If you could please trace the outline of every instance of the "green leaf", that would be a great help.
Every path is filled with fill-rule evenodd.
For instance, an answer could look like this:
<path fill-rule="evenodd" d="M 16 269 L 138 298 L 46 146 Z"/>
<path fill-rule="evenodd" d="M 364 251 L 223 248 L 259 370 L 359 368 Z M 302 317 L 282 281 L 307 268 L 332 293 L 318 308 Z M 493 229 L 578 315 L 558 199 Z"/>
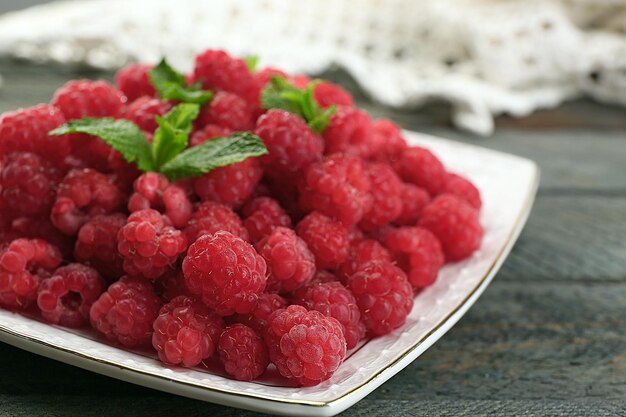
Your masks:
<path fill-rule="evenodd" d="M 260 58 L 256 55 L 249 55 L 244 58 L 244 60 L 250 72 L 252 73 L 256 72 L 257 67 L 259 59 Z"/>
<path fill-rule="evenodd" d="M 198 146 L 187 149 L 161 167 L 160 171 L 171 180 L 176 180 L 182 178 L 186 178 L 201 175 L 214 169 L 242 161 L 250 157 L 257 157 L 268 153 L 267 149 L 260 138 L 248 132 L 239 132 L 224 138 L 213 139 Z"/>
<path fill-rule="evenodd" d="M 312 130 L 318 133 L 324 132 L 330 121 L 330 119 L 336 112 L 337 108 L 333 105 L 323 110 L 323 112 L 314 117 L 308 124 Z"/>
<path fill-rule="evenodd" d="M 157 116 L 156 120 L 159 126 L 154 135 L 152 147 L 152 154 L 155 165 L 157 169 L 175 157 L 187 147 L 189 136 L 192 129 L 192 123 L 197 117 L 200 110 L 198 104 L 182 103 L 175 107 L 167 114 L 163 117 Z"/>
<path fill-rule="evenodd" d="M 201 90 L 201 85 L 197 84 L 190 86 L 187 85 L 184 75 L 178 72 L 163 58 L 159 64 L 149 71 L 149 77 L 151 82 L 160 98 L 167 100 L 174 100 L 187 103 L 194 103 L 202 105 L 206 104 L 212 99 L 213 94 L 210 90 Z"/>
<path fill-rule="evenodd" d="M 118 120 L 110 118 L 102 118 L 96 119 L 87 117 L 79 120 L 73 120 L 55 129 L 48 134 L 53 135 L 63 135 L 73 133 L 81 133 L 98 137 L 121 154 L 127 162 L 135 162 L 140 170 L 147 171 L 151 171 L 155 169 L 150 144 L 141 130 L 138 126 L 131 122 L 126 120 Z"/>

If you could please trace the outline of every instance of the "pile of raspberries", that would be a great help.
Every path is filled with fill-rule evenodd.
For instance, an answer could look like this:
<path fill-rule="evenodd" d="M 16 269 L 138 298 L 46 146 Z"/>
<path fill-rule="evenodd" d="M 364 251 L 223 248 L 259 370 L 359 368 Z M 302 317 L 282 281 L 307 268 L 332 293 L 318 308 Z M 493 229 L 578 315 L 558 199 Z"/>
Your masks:
<path fill-rule="evenodd" d="M 60 87 L 50 103 L 6 113 L 0 117 L 0 307 L 40 317 L 48 323 L 71 327 L 90 326 L 111 342 L 130 348 L 153 349 L 165 364 L 202 368 L 210 359 L 220 362 L 228 376 L 247 381 L 259 378 L 272 362 L 280 374 L 296 385 L 312 386 L 331 377 L 351 349 L 365 338 L 388 334 L 403 325 L 413 305 L 414 296 L 435 281 L 442 264 L 467 259 L 479 247 L 484 233 L 478 219 L 482 201 L 476 187 L 466 178 L 448 171 L 436 156 L 424 147 L 408 146 L 399 127 L 387 119 L 372 119 L 343 88 L 325 80 L 314 85 L 314 100 L 323 108 L 337 108 L 323 132 L 315 133 L 300 116 L 282 109 L 263 109 L 259 95 L 273 76 L 285 77 L 297 88 L 305 88 L 311 80 L 304 75 L 290 76 L 274 68 L 251 71 L 245 61 L 218 50 L 207 50 L 196 57 L 194 70 L 186 79 L 216 93 L 194 122 L 189 147 L 243 130 L 260 137 L 270 153 L 220 168 L 195 178 L 173 182 L 155 172 L 142 172 L 97 137 L 80 134 L 49 136 L 48 132 L 69 121 L 86 117 L 122 118 L 134 122 L 150 137 L 157 127 L 155 116 L 163 116 L 176 104 L 158 98 L 148 76 L 151 66 L 134 64 L 118 71 L 114 85 L 104 81 L 77 80 Z"/>

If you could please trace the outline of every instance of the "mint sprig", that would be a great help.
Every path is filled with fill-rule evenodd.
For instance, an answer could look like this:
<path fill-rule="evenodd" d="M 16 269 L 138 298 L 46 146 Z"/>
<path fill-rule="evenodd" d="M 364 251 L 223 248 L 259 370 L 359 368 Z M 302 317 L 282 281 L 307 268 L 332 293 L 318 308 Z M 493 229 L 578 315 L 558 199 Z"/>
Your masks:
<path fill-rule="evenodd" d="M 185 76 L 177 71 L 163 58 L 159 64 L 149 71 L 149 78 L 157 93 L 160 98 L 166 100 L 173 100 L 185 103 L 193 103 L 203 105 L 209 102 L 213 96 L 213 92 L 208 90 L 201 90 L 201 83 L 196 83 L 190 86 L 186 84 Z"/>
<path fill-rule="evenodd" d="M 152 147 L 152 156 L 156 166 L 160 167 L 178 155 L 187 147 L 190 132 L 192 128 L 192 124 L 199 114 L 199 106 L 196 104 L 183 103 L 175 107 L 167 114 L 164 117 L 156 116 L 156 121 L 159 126 L 154 135 Z"/>

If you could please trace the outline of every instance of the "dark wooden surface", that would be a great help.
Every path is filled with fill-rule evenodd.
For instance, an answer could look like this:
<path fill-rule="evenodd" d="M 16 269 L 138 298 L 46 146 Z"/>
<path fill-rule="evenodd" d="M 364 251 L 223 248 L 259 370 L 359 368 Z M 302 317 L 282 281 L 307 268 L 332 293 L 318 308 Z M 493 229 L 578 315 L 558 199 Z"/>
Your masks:
<path fill-rule="evenodd" d="M 425 354 L 343 415 L 348 416 L 392 415 L 397 416 L 436 415 L 607 416 L 626 415 L 626 118 L 624 109 L 579 101 L 520 120 L 501 117 L 495 135 L 484 139 L 456 131 L 449 125 L 449 108 L 444 104 L 433 104 L 422 110 L 390 110 L 373 104 L 357 93 L 361 103 L 375 114 L 390 117 L 405 127 L 525 156 L 539 162 L 543 178 L 536 203 L 524 232 L 493 283 L 466 316 Z M 15 416 L 241 416 L 254 416 L 258 414 L 182 398 L 107 378 L 0 344 L 0 415 Z M 0 72 L 5 76 L 5 86 L 0 91 L 0 112 L 48 100 L 55 89 L 70 77 L 110 77 L 110 74 L 0 60 Z M 354 90 L 353 82 L 337 72 L 328 74 Z"/>

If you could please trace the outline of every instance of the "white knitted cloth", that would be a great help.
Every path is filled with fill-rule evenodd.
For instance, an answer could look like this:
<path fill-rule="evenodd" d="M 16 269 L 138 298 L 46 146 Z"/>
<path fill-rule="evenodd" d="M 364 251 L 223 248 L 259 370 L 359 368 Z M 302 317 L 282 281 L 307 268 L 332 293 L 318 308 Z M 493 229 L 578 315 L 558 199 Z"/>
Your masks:
<path fill-rule="evenodd" d="M 543 107 L 553 107 L 567 99 L 585 94 L 599 100 L 626 105 L 626 0 L 423 0 L 229 0 L 91 0 L 55 3 L 0 16 L 0 54 L 36 60 L 83 64 L 105 68 L 114 68 L 134 60 L 155 62 L 164 54 L 177 66 L 186 70 L 191 67 L 194 54 L 208 47 L 220 47 L 239 55 L 255 54 L 261 56 L 261 64 L 271 64 L 293 71 L 318 73 L 334 64 L 346 69 L 373 98 L 392 106 L 416 106 L 428 100 L 442 99 L 453 103 L 455 125 L 482 134 L 489 134 L 493 129 L 493 115 L 504 113 L 521 116 Z"/>

